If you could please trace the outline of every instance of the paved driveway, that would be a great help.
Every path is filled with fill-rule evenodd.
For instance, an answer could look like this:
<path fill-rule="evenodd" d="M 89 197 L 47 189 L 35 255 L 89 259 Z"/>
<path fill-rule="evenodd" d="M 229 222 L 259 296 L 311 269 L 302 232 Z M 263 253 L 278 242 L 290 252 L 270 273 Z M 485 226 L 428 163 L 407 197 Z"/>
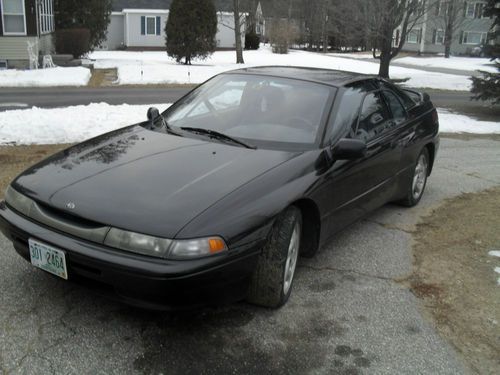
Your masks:
<path fill-rule="evenodd" d="M 63 282 L 35 269 L 15 255 L 11 245 L 0 236 L 0 364 L 3 373 L 38 374 L 57 373 L 86 374 L 161 373 L 166 374 L 233 373 L 408 374 L 459 374 L 467 372 L 454 350 L 437 335 L 431 322 L 424 320 L 419 311 L 419 302 L 405 286 L 404 280 L 411 272 L 411 231 L 420 216 L 447 198 L 466 192 L 478 191 L 500 184 L 500 142 L 486 139 L 459 140 L 443 139 L 438 161 L 420 206 L 412 210 L 390 205 L 379 210 L 370 217 L 340 234 L 313 259 L 300 263 L 291 299 L 282 309 L 275 311 L 258 308 L 242 303 L 223 308 L 179 313 L 154 313 L 133 309 L 95 296 L 85 290 Z"/>

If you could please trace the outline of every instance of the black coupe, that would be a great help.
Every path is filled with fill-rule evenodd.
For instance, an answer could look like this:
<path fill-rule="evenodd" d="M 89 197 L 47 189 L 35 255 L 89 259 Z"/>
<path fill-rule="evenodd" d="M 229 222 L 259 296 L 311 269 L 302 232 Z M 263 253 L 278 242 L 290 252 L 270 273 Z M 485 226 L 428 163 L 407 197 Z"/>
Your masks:
<path fill-rule="evenodd" d="M 128 303 L 150 308 L 182 307 L 244 299 L 263 306 L 276 307 L 283 305 L 290 297 L 298 256 L 311 257 L 332 235 L 376 208 L 393 201 L 408 206 L 416 205 L 421 198 L 433 165 L 439 143 L 437 113 L 428 95 L 402 89 L 382 79 L 353 73 L 307 68 L 261 67 L 225 72 L 197 87 L 161 114 L 152 107 L 148 112 L 148 120 L 95 138 L 69 148 L 28 169 L 13 181 L 0 205 L 0 229 L 12 241 L 17 252 L 35 266 L 65 279 L 83 284 Z"/>

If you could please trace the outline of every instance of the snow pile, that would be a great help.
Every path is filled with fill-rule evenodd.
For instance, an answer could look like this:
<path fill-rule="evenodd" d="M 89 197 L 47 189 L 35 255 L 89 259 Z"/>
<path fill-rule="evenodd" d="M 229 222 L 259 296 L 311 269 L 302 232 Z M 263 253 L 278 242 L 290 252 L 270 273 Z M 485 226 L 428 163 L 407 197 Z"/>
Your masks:
<path fill-rule="evenodd" d="M 500 257 L 500 251 L 496 250 L 494 250 L 487 253 L 491 256 Z M 495 267 L 494 270 L 496 273 L 500 274 L 500 267 Z M 500 275 L 497 280 L 497 285 L 499 285 L 500 287 Z"/>
<path fill-rule="evenodd" d="M 422 67 L 445 68 L 448 69 L 467 70 L 473 72 L 477 70 L 482 70 L 496 73 L 497 69 L 494 63 L 488 58 L 462 57 L 455 57 L 453 56 L 449 58 L 439 57 L 404 57 L 392 61 Z"/>
<path fill-rule="evenodd" d="M 5 111 L 0 113 L 0 144 L 41 144 L 74 143 L 126 126 L 146 120 L 147 109 L 152 106 L 157 107 L 161 112 L 168 108 L 170 104 L 134 105 L 111 105 L 104 103 L 92 103 L 94 104 L 51 109 L 43 109 L 35 107 L 29 109 Z M 451 113 L 441 109 L 439 111 L 441 132 L 459 133 L 463 132 L 474 133 L 500 133 L 500 123 L 478 121 L 466 116 Z"/>
<path fill-rule="evenodd" d="M 79 142 L 116 129 L 147 120 L 147 109 L 152 106 L 156 106 L 161 112 L 167 108 L 169 104 L 149 105 L 111 105 L 104 103 L 91 103 L 93 104 L 51 109 L 43 109 L 35 107 L 29 109 L 0 112 L 0 144 L 51 144 Z"/>
<path fill-rule="evenodd" d="M 500 122 L 479 121 L 467 116 L 450 112 L 444 109 L 438 109 L 440 128 L 440 132 L 449 133 L 464 133 L 487 134 L 500 134 Z"/>
<path fill-rule="evenodd" d="M 173 83 L 180 84 L 191 83 L 195 84 L 203 82 L 215 75 L 225 71 L 248 67 L 272 65 L 291 66 L 300 66 L 340 70 L 369 74 L 378 74 L 379 66 L 378 62 L 373 62 L 348 59 L 327 54 L 293 50 L 287 55 L 273 54 L 269 46 L 261 46 L 260 50 L 244 52 L 245 64 L 235 64 L 235 51 L 218 51 L 205 61 L 196 61 L 194 65 L 190 66 L 179 64 L 173 59 L 169 58 L 166 52 L 97 51 L 91 54 L 90 58 L 96 60 L 94 68 L 118 68 L 118 84 L 164 84 Z M 391 77 L 398 79 L 410 78 L 405 84 L 410 87 L 469 91 L 472 83 L 467 76 L 437 73 L 399 67 L 391 67 Z"/>
<path fill-rule="evenodd" d="M 0 70 L 0 87 L 39 87 L 62 86 L 86 86 L 91 77 L 90 69 L 82 67 L 69 67 L 67 68 L 57 67 L 55 68 L 32 70 L 16 70 L 12 69 L 4 70 Z"/>

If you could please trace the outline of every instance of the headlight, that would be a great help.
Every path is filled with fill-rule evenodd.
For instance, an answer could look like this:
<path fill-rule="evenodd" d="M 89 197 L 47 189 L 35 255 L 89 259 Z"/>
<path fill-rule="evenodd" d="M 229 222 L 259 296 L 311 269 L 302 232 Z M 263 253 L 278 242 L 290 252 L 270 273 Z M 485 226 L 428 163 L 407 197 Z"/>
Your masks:
<path fill-rule="evenodd" d="M 169 259 L 191 259 L 215 254 L 228 250 L 224 240 L 219 237 L 213 237 L 189 240 L 173 240 L 145 235 L 113 228 L 108 233 L 104 242 L 108 246 L 140 254 Z"/>
<path fill-rule="evenodd" d="M 26 216 L 29 216 L 33 201 L 29 198 L 19 193 L 15 190 L 9 185 L 5 193 L 5 201 L 12 207 L 19 212 Z"/>

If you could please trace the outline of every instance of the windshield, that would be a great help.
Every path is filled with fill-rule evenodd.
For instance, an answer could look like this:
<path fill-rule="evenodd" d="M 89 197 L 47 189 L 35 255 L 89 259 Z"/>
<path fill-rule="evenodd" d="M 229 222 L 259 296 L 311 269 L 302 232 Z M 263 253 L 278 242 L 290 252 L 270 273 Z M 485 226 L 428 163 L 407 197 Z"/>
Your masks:
<path fill-rule="evenodd" d="M 198 88 L 166 111 L 163 115 L 170 126 L 181 128 L 198 128 L 216 131 L 239 140 L 264 148 L 311 147 L 319 143 L 323 120 L 329 100 L 335 89 L 325 85 L 291 79 L 252 75 L 227 74 L 216 77 Z"/>

